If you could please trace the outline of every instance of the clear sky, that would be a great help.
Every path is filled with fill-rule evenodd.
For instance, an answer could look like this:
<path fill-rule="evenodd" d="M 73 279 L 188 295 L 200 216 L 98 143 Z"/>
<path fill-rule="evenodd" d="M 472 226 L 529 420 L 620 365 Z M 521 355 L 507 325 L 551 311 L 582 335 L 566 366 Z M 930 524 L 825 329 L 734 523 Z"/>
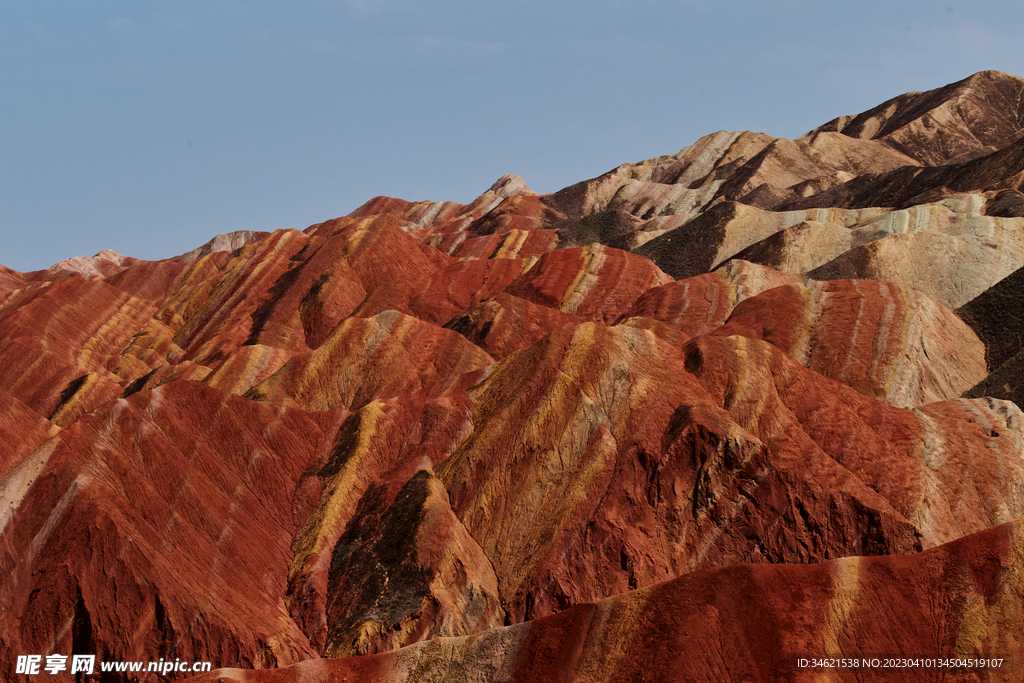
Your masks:
<path fill-rule="evenodd" d="M 240 0 L 141 2 L 137 0 L 3 2 L 0 22 L 0 263 L 24 271 L 109 248 L 138 258 L 161 259 L 191 250 L 222 231 L 300 227 L 348 213 L 374 195 L 468 202 L 504 173 L 518 173 L 538 192 L 551 192 L 627 162 L 676 152 L 710 131 L 750 129 L 792 138 L 841 114 L 856 114 L 904 91 L 932 89 L 988 68 L 1024 76 L 1024 3 L 1015 0 L 843 2 L 816 0 L 548 0 L 294 0 L 288 3 Z"/>

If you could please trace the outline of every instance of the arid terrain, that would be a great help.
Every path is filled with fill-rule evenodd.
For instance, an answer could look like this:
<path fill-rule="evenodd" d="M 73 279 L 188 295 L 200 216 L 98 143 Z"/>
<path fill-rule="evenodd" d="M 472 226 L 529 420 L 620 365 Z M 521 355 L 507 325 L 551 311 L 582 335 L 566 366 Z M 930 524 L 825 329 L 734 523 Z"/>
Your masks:
<path fill-rule="evenodd" d="M 937 90 L 904 94 L 861 114 L 841 116 L 792 141 L 754 132 L 713 132 L 675 154 L 630 164 L 548 195 L 536 195 L 519 176 L 504 176 L 470 204 L 375 197 L 348 215 L 298 230 L 229 233 L 174 259 L 146 262 L 109 251 L 24 274 L 0 266 L 0 635 L 0 680 L 76 680 L 71 674 L 17 675 L 18 655 L 93 654 L 100 660 L 210 661 L 215 670 L 188 680 L 249 682 L 1024 681 L 1024 399 L 1024 79 L 984 71 Z M 1000 668 L 800 668 L 797 660 L 812 656 L 1001 658 Z M 164 680 L 152 674 L 97 674 L 89 680 Z"/>

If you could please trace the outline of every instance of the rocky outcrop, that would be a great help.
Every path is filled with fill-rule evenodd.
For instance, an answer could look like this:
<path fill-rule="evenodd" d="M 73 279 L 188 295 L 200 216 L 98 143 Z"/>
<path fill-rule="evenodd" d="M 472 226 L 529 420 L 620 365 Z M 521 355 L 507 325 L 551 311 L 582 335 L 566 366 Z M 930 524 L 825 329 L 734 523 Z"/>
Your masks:
<path fill-rule="evenodd" d="M 648 289 L 669 282 L 671 278 L 647 260 L 628 253 L 595 244 L 591 247 L 553 251 L 541 257 L 536 265 L 510 284 L 505 291 L 510 294 L 569 314 L 608 323 L 614 321 Z"/>
<path fill-rule="evenodd" d="M 65 271 L 77 273 L 87 278 L 98 277 L 104 277 L 116 274 L 126 267 L 140 262 L 136 259 L 131 258 L 110 250 L 104 250 L 91 257 L 75 257 L 56 263 L 49 270 L 56 271 Z"/>
<path fill-rule="evenodd" d="M 883 668 L 884 653 L 962 653 L 964 659 L 997 659 L 996 666 L 944 668 L 943 674 L 993 682 L 1013 679 L 1024 618 L 1020 605 L 1019 578 L 1024 555 L 1020 540 L 1024 527 L 1020 519 L 928 551 L 899 557 L 853 557 L 809 565 L 739 565 L 699 571 L 674 580 L 525 623 L 464 638 L 438 638 L 375 657 L 307 661 L 278 671 L 257 672 L 226 668 L 186 680 L 192 683 L 223 681 L 270 683 L 369 680 L 443 682 L 584 681 L 683 681 L 702 680 L 751 681 L 806 680 L 821 677 L 838 681 L 880 680 L 912 683 L 930 675 L 937 667 L 924 665 Z M 859 660 L 856 667 L 801 667 L 799 660 L 813 657 Z"/>
<path fill-rule="evenodd" d="M 12 672 L 14 653 L 86 651 L 108 659 L 142 659 L 150 657 L 227 658 L 246 666 L 286 665 L 316 655 L 283 606 L 290 538 L 295 531 L 290 496 L 307 463 L 336 425 L 338 415 L 281 410 L 225 395 L 195 382 L 176 382 L 119 400 L 82 418 L 32 452 L 3 481 L 4 500 L 17 502 L 15 512 L 5 515 L 2 561 L 7 578 L 0 589 L 0 603 L 4 615 L 22 615 L 17 626 L 6 624 L 1 637 L 0 666 Z"/>
<path fill-rule="evenodd" d="M 503 197 L 521 195 L 528 195 L 535 194 L 520 176 L 512 174 L 506 174 L 497 180 L 487 191 Z"/>
<path fill-rule="evenodd" d="M 178 258 L 146 262 L 105 251 L 34 273 L 0 272 L 0 572 L 0 679 L 25 682 L 13 659 L 20 653 L 93 653 L 103 660 L 188 659 L 229 667 L 197 680 L 305 681 L 366 680 L 872 680 L 881 670 L 810 671 L 793 668 L 800 654 L 1011 656 L 1021 648 L 1021 521 L 1024 517 L 1024 367 L 1018 290 L 1024 262 L 1022 80 L 985 71 L 939 90 L 900 96 L 860 115 L 841 117 L 793 141 L 750 132 L 714 132 L 676 154 L 628 164 L 550 195 L 536 195 L 518 176 L 505 176 L 468 204 L 375 197 L 348 215 L 296 230 L 231 233 Z M 921 668 L 894 672 L 886 680 L 919 680 Z M 1006 671 L 973 670 L 973 680 L 998 680 Z"/>
<path fill-rule="evenodd" d="M 834 131 L 853 138 L 878 140 L 926 165 L 937 166 L 977 157 L 1002 149 L 1017 140 L 1024 125 L 1024 80 L 1011 75 L 995 71 L 983 71 L 955 83 L 927 92 L 908 93 L 889 100 L 859 115 L 838 117 L 807 135 Z"/>
<path fill-rule="evenodd" d="M 451 510 L 446 489 L 428 470 L 420 470 L 406 483 L 386 508 L 379 504 L 377 489 L 370 489 L 360 502 L 360 524 L 349 526 L 332 553 L 332 580 L 328 587 L 326 617 L 328 625 L 324 654 L 334 657 L 377 653 L 430 638 L 469 635 L 503 625 L 504 616 L 494 571 L 485 554 Z"/>
<path fill-rule="evenodd" d="M 371 318 L 349 318 L 315 351 L 297 355 L 266 379 L 255 386 L 248 396 L 277 405 L 299 406 L 309 409 L 324 410 L 340 408 L 356 409 L 377 398 L 393 397 L 409 392 L 434 388 L 457 380 L 461 375 L 486 368 L 494 362 L 487 354 L 456 333 L 392 311 L 385 311 Z"/>
<path fill-rule="evenodd" d="M 175 261 L 189 262 L 216 252 L 232 251 L 268 236 L 266 232 L 246 230 L 242 230 L 219 234 L 205 244 L 191 251 L 176 258 Z"/>
<path fill-rule="evenodd" d="M 752 339 L 763 339 L 782 349 L 805 366 L 868 395 L 900 407 L 911 407 L 957 397 L 986 376 L 985 349 L 978 337 L 952 312 L 914 291 L 891 283 L 853 280 L 822 282 L 810 280 L 803 283 L 777 287 L 740 302 L 723 326 L 711 333 L 716 336 L 742 335 Z"/>

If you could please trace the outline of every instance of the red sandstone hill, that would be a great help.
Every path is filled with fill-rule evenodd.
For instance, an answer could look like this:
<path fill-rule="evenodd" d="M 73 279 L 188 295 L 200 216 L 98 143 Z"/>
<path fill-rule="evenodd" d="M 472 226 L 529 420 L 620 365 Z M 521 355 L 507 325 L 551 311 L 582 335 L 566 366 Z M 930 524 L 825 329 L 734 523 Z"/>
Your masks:
<path fill-rule="evenodd" d="M 0 571 L 0 679 L 37 680 L 17 672 L 18 655 L 93 654 L 100 660 L 205 660 L 219 668 L 196 681 L 535 681 L 1024 680 L 1024 416 L 1021 412 L 1021 269 L 1024 265 L 1024 80 L 985 71 L 936 91 L 901 95 L 861 115 L 840 117 L 793 141 L 747 132 L 715 132 L 674 155 L 633 163 L 549 195 L 537 195 L 517 176 L 505 176 L 468 205 L 376 197 L 349 214 L 305 229 L 223 234 L 185 255 L 151 263 L 107 251 L 30 274 L 0 268 Z M 801 669 L 796 660 L 809 655 L 1002 658 L 1003 668 Z"/>

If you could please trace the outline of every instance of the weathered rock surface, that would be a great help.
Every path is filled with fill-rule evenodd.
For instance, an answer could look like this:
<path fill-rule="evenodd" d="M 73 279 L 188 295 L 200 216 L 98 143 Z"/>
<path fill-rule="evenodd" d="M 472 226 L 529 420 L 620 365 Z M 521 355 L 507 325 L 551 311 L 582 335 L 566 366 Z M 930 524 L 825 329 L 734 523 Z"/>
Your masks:
<path fill-rule="evenodd" d="M 358 306 L 353 315 L 360 317 L 369 317 L 385 310 L 398 310 L 431 323 L 443 325 L 449 321 L 457 314 L 484 300 L 499 294 L 525 271 L 529 263 L 518 259 L 489 258 L 491 259 L 463 261 L 437 271 L 427 277 L 409 282 L 379 287 Z"/>
<path fill-rule="evenodd" d="M 498 359 L 529 346 L 557 327 L 577 324 L 584 321 L 578 316 L 567 314 L 546 306 L 535 304 L 506 293 L 501 293 L 495 297 L 471 306 L 447 323 L 446 327 L 461 334 L 494 358 Z"/>
<path fill-rule="evenodd" d="M 940 165 L 983 155 L 1003 148 L 1015 141 L 1024 125 L 1024 80 L 998 71 L 983 71 L 957 82 L 929 92 L 908 93 L 889 100 L 857 116 L 842 116 L 809 133 L 835 131 L 854 138 L 879 140 L 926 165 Z"/>
<path fill-rule="evenodd" d="M 849 261 L 847 253 L 860 247 L 878 248 L 870 244 L 892 236 L 916 233 L 942 234 L 944 238 L 970 239 L 976 231 L 974 219 L 990 223 L 985 212 L 998 194 L 989 192 L 977 194 L 957 194 L 928 203 L 896 210 L 874 207 L 855 209 L 821 208 L 776 212 L 732 202 L 719 203 L 698 217 L 667 230 L 657 230 L 635 248 L 635 252 L 646 256 L 675 277 L 683 278 L 705 272 L 734 257 L 792 273 L 824 272 L 826 265 L 842 257 Z M 964 249 L 964 256 L 975 261 L 989 258 L 984 249 L 984 240 L 974 239 Z M 1009 255 L 1018 249 L 1012 235 L 999 237 L 1007 240 Z M 1006 224 L 1016 229 L 1016 216 L 1005 216 L 1014 220 Z M 998 217 L 996 225 L 1001 227 L 1003 217 Z"/>
<path fill-rule="evenodd" d="M 295 356 L 276 372 L 253 388 L 250 397 L 277 405 L 300 406 L 308 409 L 325 410 L 340 408 L 357 409 L 376 398 L 386 398 L 421 390 L 428 390 L 453 381 L 463 374 L 486 369 L 494 360 L 459 334 L 393 311 L 385 311 L 371 318 L 349 318 L 315 351 Z"/>
<path fill-rule="evenodd" d="M 625 252 L 596 244 L 589 247 L 564 249 L 547 253 L 538 260 L 537 264 L 509 285 L 505 291 L 510 294 L 573 315 L 608 323 L 613 322 L 648 289 L 669 282 L 671 278 L 647 260 Z"/>
<path fill-rule="evenodd" d="M 512 174 L 506 174 L 497 180 L 487 191 L 505 197 L 510 196 L 535 194 L 520 176 Z"/>
<path fill-rule="evenodd" d="M 715 271 L 649 289 L 617 320 L 625 323 L 631 317 L 641 317 L 664 323 L 679 330 L 688 338 L 710 333 L 724 325 L 733 309 L 739 302 L 780 286 L 805 282 L 804 276 L 790 272 L 783 272 L 734 258 Z"/>
<path fill-rule="evenodd" d="M 7 392 L 0 388 L 0 443 L 5 444 L 0 459 L 0 481 L 30 453 L 45 440 L 59 431 L 57 427 Z M 9 514 L 12 510 L 0 510 L 0 514 Z"/>
<path fill-rule="evenodd" d="M 907 166 L 878 174 L 863 175 L 829 189 L 805 198 L 779 202 L 778 209 L 816 208 L 829 206 L 851 208 L 878 206 L 904 207 L 929 201 L 933 198 L 953 194 L 991 190 L 1020 189 L 1024 167 L 1024 139 L 1018 139 L 1009 146 L 982 157 L 948 165 L 923 167 Z"/>
<path fill-rule="evenodd" d="M 537 195 L 517 176 L 504 176 L 469 204 L 376 197 L 349 214 L 305 229 L 230 233 L 175 259 L 145 262 L 108 251 L 29 274 L 0 267 L 0 573 L 0 679 L 28 682 L 13 671 L 17 654 L 91 653 L 103 660 L 178 658 L 244 668 L 289 667 L 265 674 L 226 669 L 202 680 L 757 680 L 882 680 L 881 671 L 796 671 L 798 654 L 1012 655 L 1020 651 L 1024 500 L 1024 363 L 1020 294 L 1024 257 L 1024 80 L 984 71 L 940 90 L 899 96 L 861 115 L 840 117 L 793 141 L 750 132 L 714 132 L 674 155 L 628 164 L 550 195 Z M 921 670 L 904 670 L 884 680 L 920 680 Z M 970 680 L 1002 680 L 1003 671 L 985 670 Z"/>
<path fill-rule="evenodd" d="M 677 329 L 689 338 L 712 332 L 724 324 L 738 301 L 740 294 L 716 273 L 702 275 L 671 282 L 648 290 L 620 317 L 620 321 L 641 317 L 663 322 Z"/>
<path fill-rule="evenodd" d="M 289 495 L 307 463 L 339 420 L 337 415 L 283 410 L 232 397 L 193 382 L 177 382 L 118 401 L 82 418 L 27 456 L 3 481 L 4 511 L 16 500 L 16 511 L 4 518 L 2 555 L 6 579 L 0 587 L 0 610 L 6 615 L 23 615 L 17 624 L 6 624 L 0 637 L 0 667 L 13 672 L 14 654 L 48 651 L 86 651 L 107 659 L 140 659 L 151 657 L 226 658 L 251 666 L 285 665 L 316 654 L 289 617 L 283 601 L 290 541 L 295 529 Z"/>
<path fill-rule="evenodd" d="M 841 555 L 912 551 L 916 544 L 933 545 L 1014 517 L 1019 508 L 1024 471 L 1019 443 L 1019 410 L 1011 404 L 935 404 L 919 414 L 897 410 L 822 379 L 763 342 L 704 337 L 676 352 L 649 332 L 625 327 L 608 329 L 591 324 L 556 330 L 539 343 L 506 359 L 470 394 L 474 403 L 473 433 L 436 471 L 451 493 L 453 508 L 494 563 L 504 600 L 515 620 L 557 611 L 565 606 L 679 574 L 699 566 L 744 561 L 805 561 Z M 941 510 L 961 509 L 964 504 L 939 497 L 929 479 L 960 481 L 972 458 L 993 458 L 993 468 L 1012 472 L 1000 494 L 983 482 L 977 500 L 1002 500 L 1010 515 L 956 520 Z M 1008 438 L 976 449 L 958 435 L 964 430 L 989 429 Z M 941 440 L 945 472 L 923 467 L 918 457 Z M 798 544 L 785 528 L 767 534 L 768 520 L 803 519 Z M 890 487 L 887 474 L 900 470 L 899 489 Z M 849 535 L 844 530 L 862 523 L 875 526 Z M 843 490 L 843 500 L 828 499 L 828 491 Z M 515 481 L 506 481 L 509 470 L 519 473 Z M 849 515 L 838 528 L 836 514 Z M 977 495 L 961 488 L 958 497 Z"/>
<path fill-rule="evenodd" d="M 126 267 L 139 263 L 139 261 L 110 250 L 104 250 L 91 257 L 74 257 L 55 264 L 49 269 L 55 271 L 65 271 L 78 273 L 85 277 L 102 277 L 116 274 Z"/>
<path fill-rule="evenodd" d="M 332 580 L 328 587 L 326 656 L 343 656 L 384 651 L 429 638 L 467 635 L 503 625 L 504 616 L 494 571 L 485 554 L 451 510 L 446 489 L 428 470 L 420 470 L 403 486 L 391 504 L 384 509 L 371 489 L 360 502 L 361 524 L 350 526 L 338 541 L 331 558 Z M 375 518 L 376 524 L 367 524 L 368 518 Z"/>
<path fill-rule="evenodd" d="M 276 671 L 257 672 L 226 668 L 186 680 L 195 683 L 234 681 L 252 683 L 325 683 L 336 681 L 464 682 L 563 681 L 593 682 L 718 680 L 723 681 L 925 681 L 933 669 L 859 667 L 845 670 L 799 669 L 796 659 L 810 655 L 863 659 L 890 653 L 959 652 L 967 657 L 1003 659 L 1002 668 L 941 671 L 944 680 L 1004 681 L 1016 679 L 1024 617 L 1021 605 L 1021 566 L 1024 561 L 1024 523 L 1019 519 L 919 554 L 895 557 L 853 557 L 809 565 L 740 565 L 699 571 L 674 580 L 532 621 L 463 638 L 438 638 L 378 656 L 307 661 Z"/>
<path fill-rule="evenodd" d="M 5 300 L 11 292 L 24 286 L 25 281 L 22 274 L 4 266 L 0 265 L 0 300 Z"/>
<path fill-rule="evenodd" d="M 118 381 L 134 379 L 152 369 L 135 356 L 122 357 L 120 353 L 156 311 L 154 305 L 137 299 L 99 280 L 84 280 L 76 275 L 56 281 L 30 285 L 12 294 L 0 309 L 0 387 L 44 417 L 54 419 L 63 426 L 70 423 L 84 408 L 73 415 L 57 415 L 72 399 L 90 409 L 120 394 Z"/>
<path fill-rule="evenodd" d="M 1024 300 L 1024 270 L 1018 269 L 959 309 L 957 313 L 971 326 L 985 344 L 987 362 L 992 373 L 964 395 L 974 397 L 987 395 L 1024 405 L 1024 320 L 1022 316 Z"/>
<path fill-rule="evenodd" d="M 1005 277 L 1024 265 L 1024 218 L 995 218 L 982 216 L 957 223 L 947 232 L 931 230 L 892 235 L 854 249 L 826 264 L 807 273 L 810 277 L 821 280 L 855 278 L 893 281 L 918 290 L 950 308 L 959 308 Z"/>
<path fill-rule="evenodd" d="M 269 233 L 259 231 L 242 230 L 219 234 L 205 244 L 191 251 L 176 258 L 175 261 L 189 262 L 212 253 L 235 250 L 266 237 Z"/>
<path fill-rule="evenodd" d="M 843 280 L 825 282 L 811 281 L 774 288 L 739 303 L 723 326 L 711 333 L 716 336 L 740 335 L 771 342 L 805 366 L 870 396 L 900 407 L 911 407 L 957 397 L 986 376 L 985 347 L 970 329 L 954 313 L 913 290 L 886 282 Z"/>

